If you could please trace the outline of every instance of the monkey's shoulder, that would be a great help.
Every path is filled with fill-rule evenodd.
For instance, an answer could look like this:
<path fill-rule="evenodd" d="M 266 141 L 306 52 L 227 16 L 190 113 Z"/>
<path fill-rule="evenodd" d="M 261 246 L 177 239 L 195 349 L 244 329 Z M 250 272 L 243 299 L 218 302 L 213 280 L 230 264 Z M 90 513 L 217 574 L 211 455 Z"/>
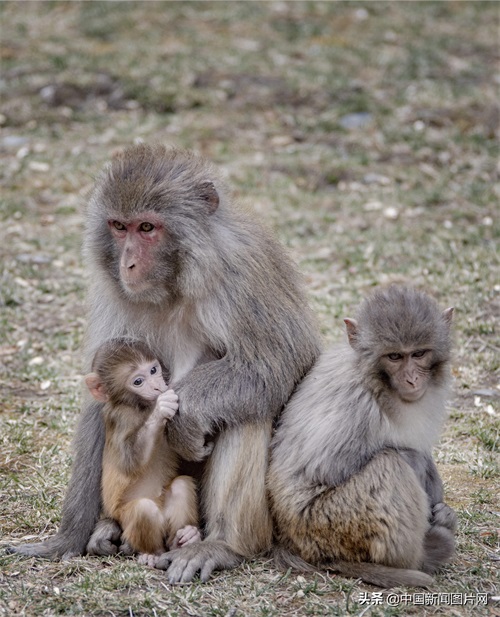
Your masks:
<path fill-rule="evenodd" d="M 320 354 L 310 371 L 299 385 L 290 400 L 285 410 L 293 416 L 295 408 L 303 408 L 306 404 L 309 409 L 308 414 L 315 417 L 325 415 L 346 415 L 345 406 L 355 405 L 359 407 L 362 398 L 366 405 L 371 395 L 365 385 L 356 365 L 356 357 L 349 346 L 339 344 L 328 349 Z"/>

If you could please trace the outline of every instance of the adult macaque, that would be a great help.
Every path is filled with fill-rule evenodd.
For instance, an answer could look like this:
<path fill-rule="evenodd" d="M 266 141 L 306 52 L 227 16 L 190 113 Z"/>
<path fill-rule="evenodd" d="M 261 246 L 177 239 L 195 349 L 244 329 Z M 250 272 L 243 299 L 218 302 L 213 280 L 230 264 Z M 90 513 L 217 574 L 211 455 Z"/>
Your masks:
<path fill-rule="evenodd" d="M 116 520 L 123 529 L 122 538 L 134 552 L 140 552 L 139 561 L 154 566 L 159 555 L 165 552 L 165 547 L 176 548 L 200 540 L 196 489 L 193 478 L 176 474 L 179 464 L 178 456 L 167 444 L 165 429 L 166 422 L 172 419 L 178 408 L 178 396 L 165 384 L 160 363 L 142 342 L 114 339 L 98 348 L 92 364 L 92 372 L 86 376 L 85 381 L 92 396 L 104 404 L 103 411 L 106 435 L 103 455 L 102 494 L 104 515 Z"/>
<path fill-rule="evenodd" d="M 280 246 L 255 220 L 231 207 L 224 187 L 210 165 L 192 153 L 137 144 L 116 157 L 98 179 L 87 212 L 85 251 L 90 284 L 86 355 L 88 362 L 102 343 L 111 338 L 128 337 L 144 341 L 167 369 L 169 382 L 179 397 L 179 412 L 168 423 L 169 441 L 186 460 L 202 460 L 208 453 L 206 439 L 214 441 L 214 450 L 206 464 L 201 491 L 201 509 L 206 531 L 206 540 L 175 550 L 162 557 L 156 567 L 167 569 L 169 582 L 190 581 L 198 571 L 205 581 L 214 569 L 232 567 L 272 545 L 272 526 L 265 485 L 272 424 L 296 385 L 313 364 L 319 352 L 319 334 L 296 271 Z M 76 435 L 73 473 L 64 504 L 60 531 L 43 543 L 17 547 L 16 552 L 53 558 L 82 554 L 85 550 L 105 554 L 114 550 L 120 534 L 116 522 L 102 522 L 88 543 L 101 512 L 101 464 L 105 433 L 100 402 L 85 402 Z"/>
<path fill-rule="evenodd" d="M 273 443 L 268 483 L 280 549 L 276 553 L 288 565 L 307 568 L 307 564 L 321 565 L 381 586 L 404 584 L 425 586 L 432 582 L 431 573 L 454 554 L 455 512 L 443 502 L 443 486 L 430 452 L 439 435 L 446 415 L 445 408 L 449 380 L 451 308 L 441 312 L 434 301 L 425 294 L 408 288 L 392 286 L 375 293 L 362 304 L 357 320 L 345 319 L 349 345 L 336 347 L 322 355 L 290 400 L 283 413 Z"/>

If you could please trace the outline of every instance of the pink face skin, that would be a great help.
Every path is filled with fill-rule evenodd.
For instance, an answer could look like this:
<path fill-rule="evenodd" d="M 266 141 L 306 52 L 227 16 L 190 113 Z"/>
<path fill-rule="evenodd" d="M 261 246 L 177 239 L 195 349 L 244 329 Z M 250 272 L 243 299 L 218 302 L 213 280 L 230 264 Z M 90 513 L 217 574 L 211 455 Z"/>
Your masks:
<path fill-rule="evenodd" d="M 152 401 L 156 400 L 161 393 L 166 392 L 168 388 L 163 378 L 161 367 L 158 361 L 154 361 L 144 362 L 140 363 L 127 380 L 126 385 L 128 390 L 137 394 L 146 400 Z"/>
<path fill-rule="evenodd" d="M 431 373 L 430 369 L 433 361 L 433 353 L 431 349 L 414 349 L 402 349 L 386 354 L 380 358 L 380 365 L 389 376 L 392 389 L 403 402 L 411 403 L 419 400 L 427 390 Z M 356 320 L 349 318 L 344 319 L 350 345 L 356 350 L 358 331 L 358 324 Z M 448 309 L 443 314 L 446 320 L 450 322 L 453 309 Z"/>
<path fill-rule="evenodd" d="M 125 220 L 112 219 L 108 220 L 109 229 L 120 250 L 120 276 L 123 284 L 133 293 L 138 293 L 150 288 L 149 276 L 156 261 L 155 253 L 158 246 L 164 243 L 166 232 L 161 219 L 156 212 L 142 212 L 140 218 Z"/>
<path fill-rule="evenodd" d="M 427 389 L 430 373 L 430 367 L 433 355 L 431 350 L 423 349 L 421 350 L 412 350 L 407 352 L 403 351 L 388 354 L 381 359 L 381 365 L 390 377 L 392 387 L 403 401 L 408 402 L 414 402 L 420 399 L 425 393 Z"/>

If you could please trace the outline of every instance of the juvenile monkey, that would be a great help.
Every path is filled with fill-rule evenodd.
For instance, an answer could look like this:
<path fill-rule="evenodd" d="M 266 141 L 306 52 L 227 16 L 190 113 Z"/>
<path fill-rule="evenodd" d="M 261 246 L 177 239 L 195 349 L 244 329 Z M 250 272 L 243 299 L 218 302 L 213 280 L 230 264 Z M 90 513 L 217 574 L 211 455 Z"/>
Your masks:
<path fill-rule="evenodd" d="M 103 455 L 102 494 L 104 515 L 115 519 L 123 529 L 122 539 L 136 552 L 141 553 L 139 561 L 153 566 L 166 547 L 177 548 L 200 540 L 195 480 L 186 476 L 177 476 L 178 456 L 167 443 L 164 424 L 172 419 L 178 408 L 178 397 L 165 383 L 159 361 L 142 342 L 115 339 L 103 344 L 96 352 L 92 365 L 92 372 L 86 376 L 85 381 L 90 392 L 97 401 L 104 403 L 105 443 Z"/>
<path fill-rule="evenodd" d="M 442 312 L 428 295 L 409 288 L 392 286 L 377 291 L 362 304 L 357 319 L 345 319 L 349 345 L 338 346 L 323 354 L 292 396 L 283 413 L 273 441 L 268 483 L 277 538 L 281 547 L 276 553 L 286 564 L 306 568 L 308 564 L 321 565 L 381 586 L 402 584 L 427 586 L 433 580 L 429 575 L 454 554 L 455 512 L 443 502 L 443 486 L 431 454 L 446 415 L 445 406 L 449 381 L 451 308 Z"/>
<path fill-rule="evenodd" d="M 98 178 L 86 212 L 84 247 L 89 283 L 85 355 L 88 365 L 97 348 L 109 338 L 126 337 L 145 341 L 168 371 L 170 381 L 179 397 L 179 411 L 168 424 L 169 442 L 185 460 L 202 460 L 208 456 L 207 439 L 215 441 L 201 483 L 201 508 L 206 530 L 205 540 L 169 552 L 162 557 L 156 567 L 166 569 L 169 582 L 188 582 L 198 574 L 206 581 L 214 569 L 230 568 L 272 546 L 272 525 L 265 484 L 272 424 L 294 389 L 313 364 L 319 352 L 320 340 L 317 324 L 307 302 L 301 279 L 285 251 L 252 215 L 238 211 L 216 170 L 205 160 L 190 152 L 142 144 L 129 147 L 111 161 Z M 99 402 L 85 400 L 74 439 L 74 461 L 58 533 L 43 542 L 12 548 L 17 553 L 55 559 L 89 552 L 102 555 L 115 551 L 121 530 L 114 520 L 104 519 L 96 526 L 101 514 L 101 466 L 105 431 Z"/>

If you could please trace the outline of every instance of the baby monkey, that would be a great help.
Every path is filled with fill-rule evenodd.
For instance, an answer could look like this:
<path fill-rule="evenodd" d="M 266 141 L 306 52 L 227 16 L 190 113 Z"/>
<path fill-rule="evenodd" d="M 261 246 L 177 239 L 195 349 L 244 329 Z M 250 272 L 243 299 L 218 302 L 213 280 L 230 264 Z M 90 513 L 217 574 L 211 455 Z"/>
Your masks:
<path fill-rule="evenodd" d="M 164 380 L 160 363 L 144 343 L 124 339 L 112 339 L 98 348 L 92 364 L 92 372 L 84 378 L 90 392 L 97 401 L 104 403 L 103 412 L 106 433 L 103 457 L 102 494 L 104 515 L 116 520 L 123 529 L 122 538 L 134 552 L 140 552 L 139 560 L 146 565 L 154 566 L 159 556 L 168 548 L 177 548 L 200 540 L 196 489 L 193 477 L 177 476 L 178 456 L 167 444 L 165 426 L 178 410 L 178 398 L 174 391 L 167 386 Z"/>

